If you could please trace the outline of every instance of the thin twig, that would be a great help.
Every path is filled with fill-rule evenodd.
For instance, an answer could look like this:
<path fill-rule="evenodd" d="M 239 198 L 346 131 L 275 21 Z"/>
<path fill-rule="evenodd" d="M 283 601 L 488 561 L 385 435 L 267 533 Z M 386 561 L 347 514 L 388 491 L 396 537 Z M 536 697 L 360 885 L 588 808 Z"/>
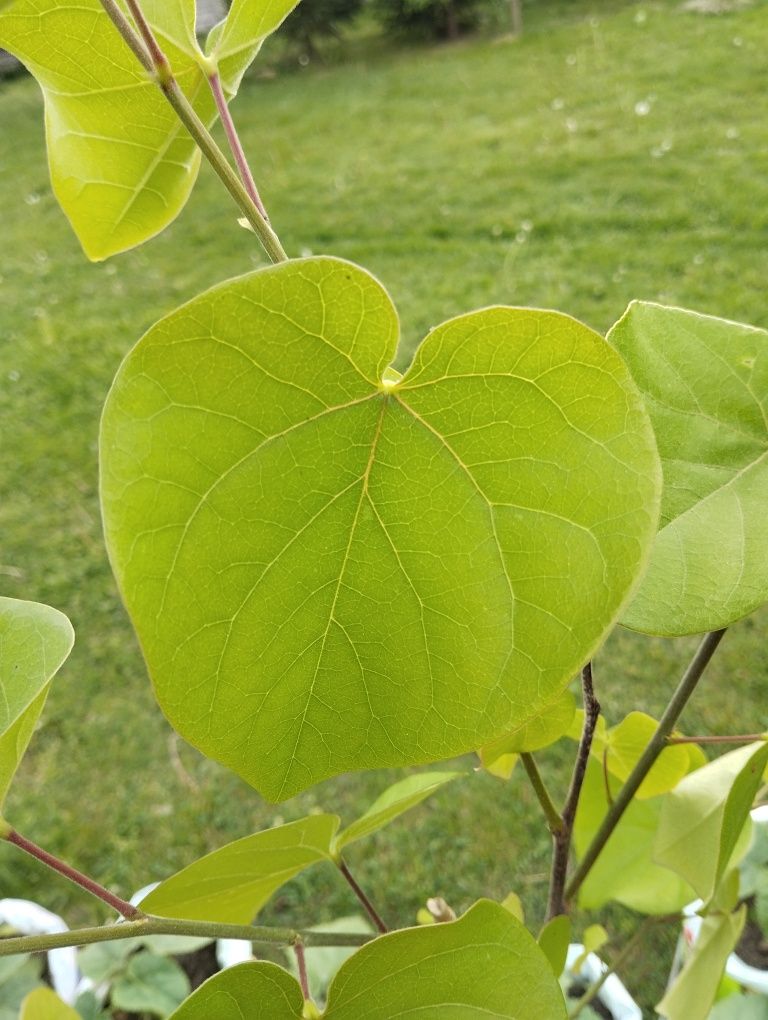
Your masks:
<path fill-rule="evenodd" d="M 661 753 L 667 745 L 667 740 L 725 633 L 725 629 L 709 633 L 705 636 L 670 701 L 653 736 L 605 816 L 602 823 L 567 886 L 566 896 L 571 899 L 580 888 L 619 822 L 629 804 Z"/>
<path fill-rule="evenodd" d="M 548 919 L 567 912 L 565 890 L 574 821 L 596 728 L 600 712 L 600 705 L 594 693 L 592 667 L 591 662 L 586 664 L 582 672 L 582 686 L 584 713 L 584 722 L 576 760 L 566 801 L 562 813 L 562 828 L 553 835 L 553 855 L 547 914 Z"/>
<path fill-rule="evenodd" d="M 18 847 L 34 858 L 80 887 L 112 908 L 128 920 L 140 920 L 146 916 L 141 910 L 108 890 L 96 881 L 37 845 L 10 827 L 2 836 L 6 841 Z"/>
<path fill-rule="evenodd" d="M 101 5 L 126 43 L 131 49 L 145 68 L 154 76 L 159 87 L 183 124 L 219 177 L 259 238 L 270 260 L 275 263 L 287 261 L 288 257 L 279 239 L 254 202 L 245 187 L 211 134 L 181 89 L 148 23 L 143 18 L 143 24 L 153 42 L 151 51 L 113 0 L 100 0 Z M 135 18 L 140 8 L 137 0 L 131 0 L 130 7 Z"/>
<path fill-rule="evenodd" d="M 307 1001 L 311 999 L 306 963 L 304 944 L 299 937 L 294 942 L 293 946 L 296 958 L 299 980 L 304 1000 Z"/>
<path fill-rule="evenodd" d="M 385 933 L 389 931 L 388 927 L 368 897 L 357 882 L 351 873 L 349 868 L 344 860 L 340 858 L 337 862 L 340 871 L 343 876 L 375 925 L 380 932 Z"/>
<path fill-rule="evenodd" d="M 537 765 L 531 753 L 527 752 L 521 752 L 520 757 L 533 789 L 546 817 L 549 830 L 553 836 L 562 830 L 563 820 L 554 803 L 547 789 Z"/>
<path fill-rule="evenodd" d="M 208 82 L 212 92 L 219 116 L 225 131 L 242 182 L 252 200 L 267 222 L 269 217 L 260 196 L 226 99 L 218 72 L 214 71 L 208 77 Z"/>
<path fill-rule="evenodd" d="M 47 935 L 21 936 L 0 940 L 0 958 L 22 953 L 43 952 L 64 947 L 87 945 L 100 942 L 121 940 L 139 936 L 156 935 L 188 936 L 215 939 L 232 939 L 261 944 L 295 945 L 298 938 L 306 946 L 358 947 L 371 940 L 372 935 L 356 933 L 333 933 L 208 922 L 148 917 L 144 919 L 105 926 L 85 928 Z"/>

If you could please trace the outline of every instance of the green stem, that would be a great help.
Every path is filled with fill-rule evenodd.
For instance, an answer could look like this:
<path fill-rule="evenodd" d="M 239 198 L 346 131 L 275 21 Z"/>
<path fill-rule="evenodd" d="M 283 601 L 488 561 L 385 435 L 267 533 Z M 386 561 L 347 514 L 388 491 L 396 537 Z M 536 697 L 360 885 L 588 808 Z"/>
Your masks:
<path fill-rule="evenodd" d="M 136 0 L 125 0 L 144 38 L 139 36 L 114 0 L 100 0 L 101 5 L 126 43 L 144 66 L 154 77 L 159 87 L 183 124 L 227 189 L 260 240 L 270 260 L 275 263 L 287 261 L 288 257 L 279 239 L 248 193 L 245 187 L 208 130 L 180 88 L 160 47 Z"/>
<path fill-rule="evenodd" d="M 610 807 L 585 854 L 567 886 L 566 894 L 569 899 L 575 895 L 583 883 L 622 817 L 624 812 L 661 753 L 667 745 L 668 739 L 725 633 L 725 629 L 706 634 L 670 701 L 651 740 Z"/>
<path fill-rule="evenodd" d="M 550 832 L 554 835 L 562 830 L 563 821 L 547 789 L 534 758 L 530 752 L 522 752 L 520 757 L 534 791 L 545 814 Z"/>
<path fill-rule="evenodd" d="M 17 832 L 12 828 L 8 827 L 7 831 L 3 831 L 0 837 L 20 849 L 111 907 L 128 920 L 138 920 L 146 916 L 143 912 L 128 902 L 112 893 L 97 882 L 67 863 L 61 860 Z"/>
<path fill-rule="evenodd" d="M 87 945 L 100 942 L 120 940 L 139 936 L 158 935 L 175 935 L 217 939 L 236 939 L 259 944 L 297 945 L 297 941 L 306 946 L 358 947 L 371 940 L 371 935 L 352 933 L 327 933 L 289 929 L 148 917 L 144 920 L 132 921 L 106 926 L 79 929 L 55 934 L 23 936 L 0 940 L 0 958 L 21 953 L 44 952 L 57 948 Z"/>
<path fill-rule="evenodd" d="M 733 744 L 746 744 L 761 741 L 766 741 L 767 737 L 766 733 L 759 733 L 755 734 L 727 735 L 708 735 L 677 737 L 667 737 L 667 745 L 701 744 L 706 745 Z"/>

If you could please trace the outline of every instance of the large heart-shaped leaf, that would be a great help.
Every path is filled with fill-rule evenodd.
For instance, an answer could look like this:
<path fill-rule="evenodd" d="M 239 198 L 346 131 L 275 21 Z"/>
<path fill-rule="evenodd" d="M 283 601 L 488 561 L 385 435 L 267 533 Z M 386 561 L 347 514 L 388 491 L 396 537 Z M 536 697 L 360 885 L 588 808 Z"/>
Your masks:
<path fill-rule="evenodd" d="M 720 629 L 754 610 L 768 599 L 768 349 L 768 332 L 683 310 L 635 302 L 608 336 L 627 360 L 635 380 L 645 396 L 658 441 L 664 475 L 661 528 L 655 544 L 649 570 L 623 621 L 628 627 L 669 636 Z"/>
<path fill-rule="evenodd" d="M 331 845 L 339 823 L 338 816 L 319 814 L 245 837 L 207 855 L 163 882 L 142 901 L 142 908 L 152 914 L 186 919 L 248 924 L 279 887 L 308 866 L 324 859 L 331 859 Z"/>
<path fill-rule="evenodd" d="M 655 529 L 659 479 L 654 439 L 638 396 L 619 357 L 597 333 L 558 313 L 496 307 L 460 317 L 432 330 L 401 380 L 386 372 L 397 348 L 398 318 L 384 289 L 363 270 L 333 258 L 315 258 L 284 264 L 219 286 L 158 323 L 125 360 L 106 404 L 101 435 L 102 499 L 111 560 L 142 644 L 161 705 L 176 729 L 204 752 L 230 766 L 270 798 L 287 798 L 314 782 L 347 769 L 425 763 L 465 752 L 531 719 L 551 704 L 610 629 L 641 570 Z"/>
<path fill-rule="evenodd" d="M 42 604 L 0 597 L 0 805 L 1 809 L 11 781 L 30 739 L 47 697 L 50 681 L 69 655 L 74 642 L 74 633 L 68 618 L 58 611 Z"/>
<path fill-rule="evenodd" d="M 299 985 L 285 970 L 271 963 L 243 963 L 215 975 L 198 988 L 171 1016 L 168 1020 L 302 1020 L 304 1001 Z"/>
<path fill-rule="evenodd" d="M 37 79 L 45 97 L 47 142 L 53 190 L 88 256 L 95 261 L 135 246 L 163 229 L 183 209 L 199 169 L 200 153 L 161 92 L 123 40 L 97 0 L 18 0 L 0 15 L 0 44 L 24 62 Z M 179 84 L 201 118 L 210 125 L 215 118 L 215 106 L 205 76 L 218 65 L 219 53 L 216 45 L 205 58 L 195 38 L 195 0 L 144 0 L 142 7 L 168 57 Z M 227 42 L 220 69 L 223 85 L 231 96 L 236 92 L 240 79 L 265 39 L 296 4 L 297 0 L 242 0 L 234 3 L 219 43 Z"/>
<path fill-rule="evenodd" d="M 526 928 L 503 907 L 489 901 L 480 901 L 458 921 L 405 930 L 380 937 L 359 950 L 344 964 L 330 986 L 326 1020 L 394 1020 L 418 1015 L 419 1020 L 510 1020 L 559 1020 L 566 1016 L 562 993 L 547 958 Z"/>

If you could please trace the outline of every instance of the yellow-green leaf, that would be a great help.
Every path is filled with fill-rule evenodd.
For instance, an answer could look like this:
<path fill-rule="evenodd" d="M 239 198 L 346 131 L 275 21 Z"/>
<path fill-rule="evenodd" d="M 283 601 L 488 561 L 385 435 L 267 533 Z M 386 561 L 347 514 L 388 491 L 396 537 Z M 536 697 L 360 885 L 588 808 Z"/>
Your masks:
<path fill-rule="evenodd" d="M 278 888 L 305 868 L 322 860 L 331 860 L 331 847 L 339 822 L 338 816 L 318 814 L 245 837 L 207 855 L 163 882 L 142 901 L 142 909 L 159 916 L 245 924 L 250 922 Z"/>
<path fill-rule="evenodd" d="M 24 999 L 19 1016 L 19 1020 L 80 1020 L 78 1013 L 64 1002 L 50 988 L 38 988 L 33 991 Z"/>
<path fill-rule="evenodd" d="M 528 722 L 554 702 L 611 628 L 641 569 L 655 531 L 659 476 L 654 441 L 638 396 L 616 352 L 596 333 L 558 313 L 495 307 L 460 317 L 432 330 L 400 382 L 383 381 L 398 344 L 398 318 L 383 287 L 361 269 L 338 259 L 316 258 L 286 263 L 219 286 L 163 320 L 144 337 L 123 364 L 106 404 L 101 435 L 102 499 L 110 556 L 144 651 L 161 705 L 177 729 L 203 752 L 228 765 L 271 799 L 282 799 L 343 770 L 426 763 L 461 754 Z"/>
<path fill-rule="evenodd" d="M 17 0 L 0 13 L 0 44 L 21 59 L 36 78 L 45 98 L 47 147 L 53 190 L 89 258 L 99 260 L 133 247 L 158 233 L 180 213 L 194 184 L 200 163 L 200 152 L 159 89 L 116 30 L 98 0 Z M 144 0 L 143 9 L 171 65 L 179 85 L 206 125 L 215 121 L 215 106 L 206 76 L 216 60 L 204 57 L 194 36 L 195 0 Z M 230 96 L 236 92 L 242 75 L 266 36 L 275 29 L 297 0 L 235 0 L 227 22 L 226 37 L 230 42 L 222 56 L 221 78 Z"/>
<path fill-rule="evenodd" d="M 705 918 L 691 953 L 682 970 L 656 1009 L 667 1020 L 706 1020 L 709 1016 L 728 957 L 738 942 L 746 922 L 746 906 L 733 914 L 717 915 Z"/>
<path fill-rule="evenodd" d="M 553 744 L 569 731 L 574 719 L 576 708 L 574 696 L 569 690 L 565 690 L 551 706 L 521 727 L 481 747 L 479 754 L 484 767 L 488 769 L 500 759 L 508 755 L 539 750 Z"/>
<path fill-rule="evenodd" d="M 325 1020 L 399 1020 L 417 1015 L 421 1020 L 531 1020 L 565 1020 L 563 995 L 544 954 L 526 928 L 499 904 L 482 900 L 457 921 L 410 929 L 382 936 L 360 949 L 342 967 L 330 987 Z"/>
<path fill-rule="evenodd" d="M 629 776 L 658 728 L 658 722 L 643 712 L 635 711 L 628 714 L 622 722 L 607 731 L 605 744 L 606 764 L 609 771 L 623 783 Z M 660 795 L 672 789 L 691 769 L 691 756 L 688 745 L 671 745 L 663 750 L 637 791 L 638 800 Z"/>
<path fill-rule="evenodd" d="M 74 632 L 68 619 L 60 612 L 42 604 L 0 597 L 0 809 L 3 803 L 14 774 L 30 740 L 36 723 L 44 706 L 51 680 L 68 656 L 74 643 Z"/>
<path fill-rule="evenodd" d="M 764 511 L 768 502 L 768 332 L 716 318 L 635 301 L 608 337 L 624 356 L 645 398 L 655 431 L 665 475 L 661 525 L 648 571 L 623 621 L 627 626 L 653 633 L 675 635 L 718 630 L 753 611 L 768 599 L 768 514 Z"/>
<path fill-rule="evenodd" d="M 338 855 L 344 847 L 384 827 L 400 815 L 414 807 L 445 785 L 468 773 L 452 772 L 426 772 L 409 776 L 394 784 L 379 797 L 359 819 L 352 823 L 340 833 L 334 842 L 332 853 Z"/>
<path fill-rule="evenodd" d="M 538 937 L 538 944 L 551 965 L 554 975 L 559 978 L 565 969 L 568 949 L 571 937 L 571 921 L 568 915 L 563 914 L 550 919 L 543 927 Z"/>
<path fill-rule="evenodd" d="M 703 900 L 709 900 L 732 858 L 745 825 L 768 760 L 768 742 L 757 742 L 727 753 L 687 776 L 666 798 L 660 818 L 654 855 L 656 861 L 673 870 L 690 883 Z"/>
<path fill-rule="evenodd" d="M 304 1000 L 298 983 L 283 969 L 271 963 L 257 962 L 238 965 L 216 974 L 199 987 L 171 1016 L 168 1020 L 302 1020 Z"/>

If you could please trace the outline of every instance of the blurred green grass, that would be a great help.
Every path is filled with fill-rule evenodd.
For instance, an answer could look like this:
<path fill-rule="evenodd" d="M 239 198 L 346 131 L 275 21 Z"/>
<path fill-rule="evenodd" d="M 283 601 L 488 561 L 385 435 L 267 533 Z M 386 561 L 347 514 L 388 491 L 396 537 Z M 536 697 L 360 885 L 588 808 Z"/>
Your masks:
<path fill-rule="evenodd" d="M 402 364 L 427 329 L 453 314 L 496 302 L 560 308 L 605 331 L 633 298 L 652 298 L 768 327 L 768 192 L 764 56 L 768 9 L 760 6 L 706 18 L 671 4 L 574 3 L 557 8 L 533 4 L 521 41 L 476 39 L 449 46 L 397 50 L 369 43 L 349 52 L 347 61 L 247 80 L 234 111 L 275 224 L 290 254 L 331 253 L 363 263 L 388 285 L 402 314 Z M 120 359 L 153 320 L 203 288 L 264 263 L 253 236 L 236 226 L 236 215 L 212 174 L 205 169 L 189 207 L 172 229 L 142 249 L 105 264 L 87 265 L 48 189 L 39 94 L 29 79 L 0 85 L 0 479 L 0 592 L 51 603 L 69 614 L 79 635 L 76 650 L 54 687 L 44 719 L 5 812 L 19 829 L 126 894 L 229 839 L 321 806 L 350 819 L 400 772 L 343 776 L 278 807 L 266 805 L 237 779 L 177 742 L 154 703 L 141 659 L 114 588 L 102 543 L 97 498 L 96 436 L 101 405 Z M 479 896 L 519 891 L 534 923 L 541 917 L 547 881 L 548 838 L 522 774 L 507 785 L 475 774 L 350 853 L 350 863 L 387 918 L 405 924 L 428 895 L 441 894 L 460 910 Z M 734 627 L 684 720 L 689 730 L 720 732 L 768 728 L 766 612 Z M 597 685 L 606 713 L 614 721 L 633 706 L 658 713 L 696 642 L 649 640 L 619 630 L 597 659 Z M 317 868 L 287 886 L 263 915 L 266 921 L 309 923 L 352 911 L 356 905 L 330 869 Z M 93 903 L 9 849 L 0 849 L 0 895 L 30 896 L 80 924 L 101 916 Z M 648 1009 L 662 990 L 674 934 L 666 933 L 629 970 L 629 984 Z M 556 748 L 542 765 L 556 792 L 564 791 L 572 748 Z M 609 917 L 620 942 L 633 920 L 617 909 Z"/>

